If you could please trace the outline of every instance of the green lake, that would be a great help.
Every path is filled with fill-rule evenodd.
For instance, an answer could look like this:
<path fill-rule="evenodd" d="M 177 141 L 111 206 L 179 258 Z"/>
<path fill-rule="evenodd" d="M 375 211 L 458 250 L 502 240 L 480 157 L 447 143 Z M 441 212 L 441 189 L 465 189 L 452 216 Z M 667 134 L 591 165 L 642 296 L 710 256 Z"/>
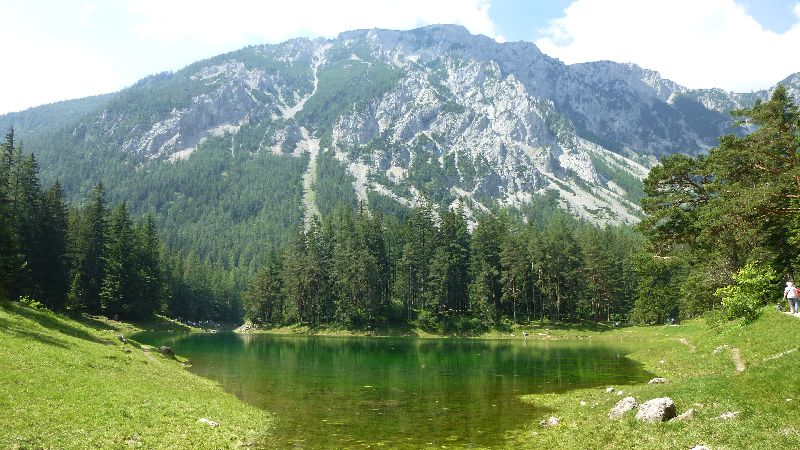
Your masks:
<path fill-rule="evenodd" d="M 500 340 L 280 336 L 271 335 L 141 333 L 134 338 L 150 345 L 167 345 L 193 362 L 190 371 L 216 381 L 244 401 L 275 413 L 276 426 L 271 440 L 263 445 L 278 448 L 352 448 L 489 447 L 501 445 L 507 432 L 547 417 L 550 411 L 519 401 L 518 396 L 531 393 L 556 392 L 582 387 L 631 384 L 646 381 L 651 375 L 625 356 L 628 349 L 579 341 Z"/>

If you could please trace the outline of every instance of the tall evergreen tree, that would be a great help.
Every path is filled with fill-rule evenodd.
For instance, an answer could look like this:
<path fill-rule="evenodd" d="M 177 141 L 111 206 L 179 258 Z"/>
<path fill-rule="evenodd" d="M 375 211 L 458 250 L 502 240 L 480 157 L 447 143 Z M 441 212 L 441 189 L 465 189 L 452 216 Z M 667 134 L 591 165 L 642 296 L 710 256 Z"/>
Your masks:
<path fill-rule="evenodd" d="M 505 216 L 484 215 L 481 219 L 474 231 L 471 242 L 470 260 L 470 274 L 471 284 L 469 290 L 469 295 L 472 309 L 481 317 L 490 322 L 498 322 L 501 313 L 500 304 L 502 296 L 502 287 L 501 276 L 502 272 L 501 253 L 501 244 L 507 237 L 508 230 Z"/>
<path fill-rule="evenodd" d="M 97 314 L 101 310 L 100 293 L 105 273 L 105 261 L 107 240 L 108 212 L 106 204 L 105 191 L 102 183 L 99 183 L 93 188 L 89 204 L 78 213 L 72 215 L 69 226 L 72 261 L 69 298 L 71 304 L 77 309 Z"/>
<path fill-rule="evenodd" d="M 41 203 L 40 220 L 40 232 L 38 256 L 39 261 L 37 278 L 41 285 L 41 301 L 50 308 L 60 310 L 66 306 L 67 296 L 69 285 L 69 276 L 67 256 L 67 206 L 63 197 L 63 191 L 58 181 L 51 188 L 46 191 Z"/>
<path fill-rule="evenodd" d="M 134 232 L 134 256 L 130 270 L 135 272 L 134 288 L 128 308 L 131 315 L 139 317 L 148 317 L 162 308 L 161 302 L 164 287 L 160 256 L 160 243 L 152 214 L 147 214 L 144 220 L 138 223 Z"/>
<path fill-rule="evenodd" d="M 103 312 L 110 316 L 123 315 L 129 317 L 137 316 L 138 311 L 132 310 L 137 296 L 137 272 L 136 267 L 134 239 L 132 223 L 124 201 L 114 208 L 111 213 L 108 231 L 108 245 L 104 260 L 104 276 L 102 280 L 100 295 L 100 300 Z"/>
<path fill-rule="evenodd" d="M 0 298 L 4 297 L 10 288 L 20 264 L 18 249 L 18 244 L 13 224 L 11 220 L 10 189 L 10 182 L 12 163 L 12 156 L 15 147 L 14 138 L 14 132 L 13 127 L 6 136 L 6 140 L 0 147 Z"/>

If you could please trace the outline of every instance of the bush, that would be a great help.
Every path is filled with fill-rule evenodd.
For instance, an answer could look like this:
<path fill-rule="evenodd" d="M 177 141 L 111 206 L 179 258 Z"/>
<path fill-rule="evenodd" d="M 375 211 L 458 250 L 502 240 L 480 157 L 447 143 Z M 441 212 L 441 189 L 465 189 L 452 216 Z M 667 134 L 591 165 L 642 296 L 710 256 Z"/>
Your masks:
<path fill-rule="evenodd" d="M 748 263 L 733 275 L 734 284 L 716 290 L 715 294 L 722 298 L 722 304 L 727 311 L 729 319 L 742 319 L 744 323 L 751 323 L 759 316 L 760 308 L 766 304 L 776 278 L 776 273 L 770 266 L 761 265 L 756 261 Z"/>
<path fill-rule="evenodd" d="M 19 298 L 19 302 L 33 309 L 40 310 L 46 310 L 47 308 L 40 302 L 34 299 L 27 296 L 23 296 Z"/>

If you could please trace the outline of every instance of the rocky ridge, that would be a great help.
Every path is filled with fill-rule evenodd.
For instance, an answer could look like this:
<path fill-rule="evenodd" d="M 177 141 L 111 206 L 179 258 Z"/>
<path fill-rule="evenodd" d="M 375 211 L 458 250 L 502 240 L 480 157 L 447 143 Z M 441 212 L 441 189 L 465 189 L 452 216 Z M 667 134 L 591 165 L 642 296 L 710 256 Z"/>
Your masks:
<path fill-rule="evenodd" d="M 690 90 L 636 65 L 605 61 L 567 65 L 542 53 L 531 42 L 499 43 L 456 26 L 436 25 L 409 31 L 359 30 L 342 33 L 335 39 L 295 39 L 281 44 L 250 47 L 193 64 L 180 71 L 149 77 L 113 96 L 98 109 L 77 119 L 69 127 L 76 148 L 105 147 L 160 165 L 187 158 L 210 137 L 225 137 L 231 140 L 230 151 L 254 154 L 265 151 L 288 157 L 310 157 L 303 183 L 306 220 L 320 212 L 313 197 L 317 154 L 332 154 L 350 175 L 357 198 L 367 203 L 376 195 L 407 206 L 425 199 L 440 207 L 464 206 L 469 216 L 497 205 L 521 207 L 547 191 L 557 191 L 560 205 L 578 216 L 602 223 L 635 223 L 640 216 L 641 180 L 659 157 L 676 152 L 695 154 L 711 148 L 719 135 L 732 130 L 728 111 L 768 97 L 770 90 L 740 95 L 716 89 Z M 800 74 L 792 75 L 783 81 L 794 95 L 800 93 Z"/>

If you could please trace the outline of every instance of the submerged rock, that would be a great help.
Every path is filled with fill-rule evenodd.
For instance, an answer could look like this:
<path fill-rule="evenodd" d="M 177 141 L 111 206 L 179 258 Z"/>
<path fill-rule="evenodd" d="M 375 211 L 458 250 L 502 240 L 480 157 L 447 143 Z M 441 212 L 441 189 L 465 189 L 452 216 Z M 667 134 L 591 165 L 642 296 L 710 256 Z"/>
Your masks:
<path fill-rule="evenodd" d="M 638 405 L 638 403 L 634 397 L 626 397 L 621 400 L 610 410 L 608 414 L 608 418 L 613 420 L 621 418 L 625 413 L 636 408 Z"/>
<path fill-rule="evenodd" d="M 667 397 L 652 399 L 640 405 L 635 418 L 640 421 L 653 422 L 665 421 L 674 417 L 677 415 L 675 405 L 672 399 Z"/>

